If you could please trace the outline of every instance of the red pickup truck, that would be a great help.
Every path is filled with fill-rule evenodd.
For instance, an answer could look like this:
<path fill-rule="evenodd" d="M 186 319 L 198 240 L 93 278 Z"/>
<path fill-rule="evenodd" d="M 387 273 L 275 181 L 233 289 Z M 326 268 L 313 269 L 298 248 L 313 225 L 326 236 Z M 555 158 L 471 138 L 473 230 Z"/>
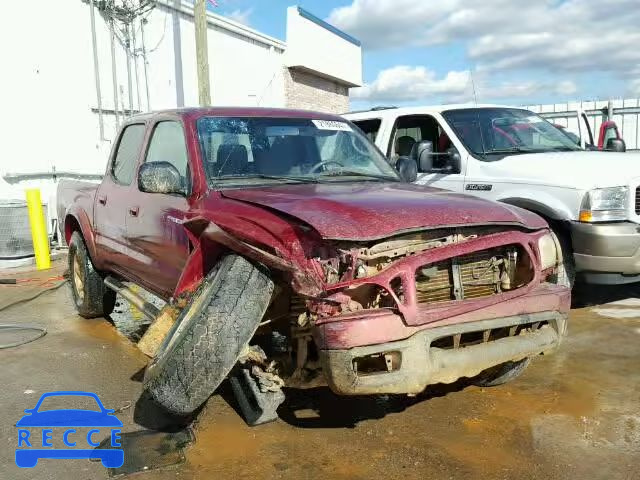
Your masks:
<path fill-rule="evenodd" d="M 275 419 L 275 408 L 283 399 L 282 386 L 301 388 L 326 384 L 337 394 L 417 394 L 428 385 L 470 377 L 479 385 L 497 385 L 518 376 L 534 356 L 554 350 L 565 336 L 570 299 L 558 241 L 542 218 L 516 207 L 413 184 L 416 168 L 407 157 L 397 162 L 398 173 L 356 126 L 339 117 L 316 112 L 249 108 L 215 108 L 166 111 L 132 117 L 121 129 L 101 184 L 62 180 L 57 193 L 61 233 L 69 245 L 70 284 L 79 314 L 85 317 L 108 315 L 114 306 L 114 289 L 135 297 L 123 284 L 134 283 L 162 298 L 179 313 L 145 372 L 145 390 L 170 413 L 191 414 L 228 375 L 249 424 Z"/>

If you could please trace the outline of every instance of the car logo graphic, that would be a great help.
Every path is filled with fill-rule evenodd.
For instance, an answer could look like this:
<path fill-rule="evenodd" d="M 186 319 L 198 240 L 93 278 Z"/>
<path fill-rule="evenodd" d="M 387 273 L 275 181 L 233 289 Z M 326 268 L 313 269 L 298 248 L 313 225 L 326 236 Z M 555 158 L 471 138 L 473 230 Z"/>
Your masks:
<path fill-rule="evenodd" d="M 124 452 L 122 448 L 112 448 L 120 446 L 120 428 L 124 424 L 114 415 L 114 410 L 105 408 L 96 393 L 77 391 L 58 391 L 43 394 L 34 408 L 25 410 L 26 415 L 21 418 L 16 424 L 18 428 L 18 447 L 15 453 L 15 459 L 17 467 L 26 468 L 35 467 L 39 459 L 100 459 L 106 468 L 120 468 L 124 462 Z M 95 399 L 100 411 L 79 409 L 60 409 L 41 411 L 39 410 L 44 400 L 49 397 L 89 397 Z M 111 448 L 74 448 L 86 440 L 87 445 L 91 447 L 97 447 L 101 444 L 93 439 L 100 433 L 101 429 L 93 428 L 84 436 L 79 433 L 74 427 L 100 427 L 110 430 Z M 70 448 L 53 448 L 51 427 L 66 427 L 62 438 L 65 446 Z M 42 430 L 41 438 L 28 429 L 34 427 L 49 427 Z M 40 441 L 42 448 L 37 448 Z"/>

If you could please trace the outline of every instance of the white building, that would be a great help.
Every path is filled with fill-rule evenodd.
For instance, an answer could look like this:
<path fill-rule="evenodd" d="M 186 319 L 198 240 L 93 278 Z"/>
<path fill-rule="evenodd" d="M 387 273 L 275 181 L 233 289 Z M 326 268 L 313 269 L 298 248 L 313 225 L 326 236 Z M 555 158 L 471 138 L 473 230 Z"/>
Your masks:
<path fill-rule="evenodd" d="M 4 67 L 0 79 L 0 104 L 2 108 L 2 141 L 0 145 L 0 198 L 23 197 L 24 187 L 36 185 L 42 188 L 44 202 L 52 202 L 55 191 L 54 173 L 59 178 L 73 174 L 98 176 L 103 174 L 118 123 L 132 112 L 198 105 L 193 3 L 180 0 L 136 0 L 128 3 L 155 4 L 154 8 L 134 20 L 130 32 L 131 46 L 127 49 L 124 25 L 116 21 L 116 34 L 112 37 L 109 19 L 114 6 L 122 5 L 121 0 L 94 0 L 95 49 L 97 53 L 94 59 L 90 0 L 37 0 L 33 2 L 7 2 L 3 7 L 3 26 L 0 30 L 0 42 Z M 359 42 L 300 8 L 291 6 L 287 11 L 286 43 L 214 13 L 208 13 L 208 48 L 213 105 L 231 105 L 287 107 L 343 112 L 348 110 L 348 89 L 362 84 L 362 62 Z M 94 60 L 98 71 L 96 83 Z"/>

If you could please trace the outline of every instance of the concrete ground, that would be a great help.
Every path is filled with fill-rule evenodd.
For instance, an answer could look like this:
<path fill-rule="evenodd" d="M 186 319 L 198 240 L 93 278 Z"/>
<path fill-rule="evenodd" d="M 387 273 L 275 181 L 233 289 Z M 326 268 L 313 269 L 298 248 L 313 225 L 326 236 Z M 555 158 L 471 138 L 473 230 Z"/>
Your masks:
<path fill-rule="evenodd" d="M 181 452 L 175 449 L 182 441 L 139 434 L 148 427 L 166 430 L 147 403 L 141 400 L 141 373 L 147 358 L 106 319 L 85 320 L 76 315 L 66 285 L 14 306 L 6 306 L 20 299 L 18 287 L 0 286 L 0 323 L 37 323 L 48 328 L 48 334 L 35 342 L 0 351 L 0 479 L 107 479 L 110 473 L 99 463 L 82 460 L 41 460 L 34 469 L 17 469 L 13 459 L 18 437 L 15 423 L 27 408 L 32 408 L 42 392 L 54 390 L 81 390 L 97 392 L 106 407 L 116 409 L 128 441 L 124 454 L 149 470 L 134 477 L 142 479 L 251 478 L 369 479 L 373 478 L 438 479 L 638 479 L 640 466 L 640 287 L 580 289 L 570 319 L 570 334 L 558 354 L 537 358 L 519 380 L 501 387 L 479 388 L 463 384 L 433 388 L 416 398 L 338 398 L 325 389 L 290 393 L 278 422 L 254 428 L 247 427 L 235 411 L 233 401 L 224 387 L 210 399 L 194 426 L 195 440 Z M 154 470 L 154 464 L 163 461 L 174 465 Z M 0 343 L 6 342 L 0 332 Z"/>

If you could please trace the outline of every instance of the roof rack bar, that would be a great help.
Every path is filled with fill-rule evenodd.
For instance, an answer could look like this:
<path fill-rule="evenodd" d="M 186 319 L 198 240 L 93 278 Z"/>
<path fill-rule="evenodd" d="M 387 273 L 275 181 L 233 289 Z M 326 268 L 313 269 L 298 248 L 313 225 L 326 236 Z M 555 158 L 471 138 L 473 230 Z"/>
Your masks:
<path fill-rule="evenodd" d="M 374 111 L 378 111 L 398 108 L 399 107 L 393 105 L 387 106 L 382 105 L 384 106 L 376 106 L 369 109 L 361 110 L 356 110 L 343 113 L 341 114 L 367 113 L 366 112 Z"/>

